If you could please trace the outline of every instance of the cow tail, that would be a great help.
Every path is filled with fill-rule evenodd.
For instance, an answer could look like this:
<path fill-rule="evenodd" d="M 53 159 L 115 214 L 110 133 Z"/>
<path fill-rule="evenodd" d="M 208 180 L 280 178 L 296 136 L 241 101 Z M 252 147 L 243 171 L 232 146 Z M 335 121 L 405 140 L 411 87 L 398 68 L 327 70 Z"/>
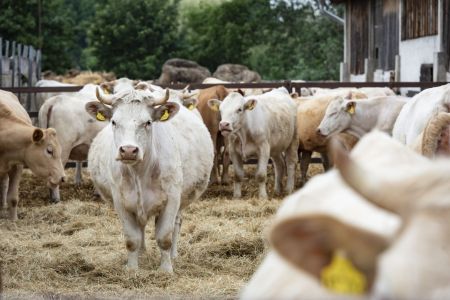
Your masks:
<path fill-rule="evenodd" d="M 42 128 L 48 128 L 49 126 L 52 114 L 53 105 L 49 103 L 44 103 L 44 104 L 39 111 L 38 119 L 39 121 L 39 127 Z"/>

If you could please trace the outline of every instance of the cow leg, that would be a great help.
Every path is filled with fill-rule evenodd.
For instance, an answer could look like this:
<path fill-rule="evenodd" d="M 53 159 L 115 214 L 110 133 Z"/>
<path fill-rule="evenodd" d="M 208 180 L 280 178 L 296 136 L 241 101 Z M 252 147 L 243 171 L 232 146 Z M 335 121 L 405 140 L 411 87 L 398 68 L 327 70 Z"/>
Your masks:
<path fill-rule="evenodd" d="M 172 259 L 176 258 L 178 255 L 177 248 L 177 244 L 179 237 L 179 235 L 181 228 L 182 221 L 181 212 L 179 211 L 176 217 L 175 221 L 175 225 L 173 234 L 172 239 L 171 255 L 170 255 Z"/>
<path fill-rule="evenodd" d="M 75 181 L 75 185 L 80 186 L 82 182 L 82 161 L 76 161 L 76 170 Z"/>
<path fill-rule="evenodd" d="M 171 249 L 173 246 L 173 237 L 176 225 L 175 226 L 177 216 L 180 208 L 181 195 L 181 191 L 170 187 L 170 191 L 168 193 L 168 198 L 167 203 L 162 213 L 158 218 L 156 224 L 156 228 L 155 232 L 156 236 L 156 240 L 161 253 L 161 257 L 160 270 L 170 273 L 173 273 L 173 269 L 171 259 Z"/>
<path fill-rule="evenodd" d="M 300 167 L 301 171 L 301 184 L 302 186 L 306 183 L 307 179 L 307 173 L 309 165 L 311 161 L 312 152 L 310 151 L 306 151 L 302 150 L 301 153 Z"/>
<path fill-rule="evenodd" d="M 328 156 L 326 153 L 321 153 L 322 162 L 324 170 L 327 171 L 330 169 L 330 164 Z"/>
<path fill-rule="evenodd" d="M 274 169 L 275 177 L 275 184 L 274 188 L 276 196 L 277 195 L 281 195 L 282 185 L 282 181 L 284 174 L 284 161 L 283 157 L 280 153 L 279 155 L 273 156 L 272 159 Z"/>
<path fill-rule="evenodd" d="M 234 141 L 230 141 L 230 145 L 229 150 L 230 158 L 232 162 L 234 171 L 234 185 L 233 198 L 239 199 L 242 195 L 241 186 L 242 188 L 242 182 L 244 178 L 244 176 L 243 161 L 240 153 L 236 150 L 235 143 Z"/>
<path fill-rule="evenodd" d="M 136 219 L 135 214 L 129 212 L 119 204 L 115 207 L 121 219 L 123 227 L 125 239 L 125 242 L 128 254 L 127 263 L 127 268 L 132 269 L 138 269 L 138 259 L 139 253 L 142 248 L 142 239 L 144 235 L 142 231 L 142 226 L 139 225 Z"/>
<path fill-rule="evenodd" d="M 266 188 L 267 169 L 268 161 L 270 157 L 270 146 L 268 143 L 264 143 L 259 149 L 258 162 L 257 168 L 255 176 L 257 183 L 258 181 L 259 189 L 259 198 L 266 199 L 268 198 Z"/>
<path fill-rule="evenodd" d="M 5 209 L 7 208 L 7 197 L 9 182 L 9 178 L 8 174 L 5 174 L 4 176 L 0 178 L 1 186 L 1 194 L 2 200 L 1 205 L 2 203 L 2 208 Z"/>
<path fill-rule="evenodd" d="M 212 136 L 212 140 L 214 148 L 214 156 L 213 167 L 211 171 L 210 180 L 210 184 L 214 184 L 219 182 L 219 161 L 218 163 L 220 152 L 220 146 L 218 142 L 217 141 L 217 136 Z"/>
<path fill-rule="evenodd" d="M 285 192 L 289 194 L 293 192 L 295 183 L 295 177 L 296 167 L 298 160 L 298 139 L 294 138 L 292 142 L 285 153 L 285 159 L 287 171 L 287 181 L 285 189 Z"/>
<path fill-rule="evenodd" d="M 19 185 L 23 169 L 23 165 L 15 165 L 9 172 L 8 174 L 9 178 L 9 184 L 8 188 L 7 199 L 9 210 L 10 219 L 13 221 L 17 221 L 17 208 L 19 197 Z"/>
<path fill-rule="evenodd" d="M 141 253 L 145 253 L 146 249 L 145 240 L 145 226 L 141 226 L 141 244 L 140 251 Z"/>
<path fill-rule="evenodd" d="M 230 184 L 229 172 L 230 158 L 229 149 L 228 151 L 229 146 L 228 143 L 229 145 L 228 139 L 223 140 L 225 141 L 224 149 L 222 157 L 222 175 L 221 179 L 222 185 L 226 185 Z"/>

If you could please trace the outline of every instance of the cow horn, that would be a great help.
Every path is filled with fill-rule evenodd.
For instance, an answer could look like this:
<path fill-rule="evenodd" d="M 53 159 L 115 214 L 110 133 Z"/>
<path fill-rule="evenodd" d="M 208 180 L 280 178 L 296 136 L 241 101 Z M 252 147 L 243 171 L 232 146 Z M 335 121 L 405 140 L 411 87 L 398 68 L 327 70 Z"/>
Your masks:
<path fill-rule="evenodd" d="M 369 174 L 365 169 L 352 159 L 348 152 L 344 148 L 342 143 L 335 138 L 331 138 L 331 149 L 333 156 L 333 160 L 343 180 L 354 190 L 368 200 L 373 203 L 384 209 L 401 214 L 404 210 L 406 206 L 405 199 L 398 195 L 403 193 L 402 186 L 396 186 L 391 182 L 385 180 L 377 175 L 379 174 Z M 396 199 L 392 199 L 392 195 L 396 195 Z"/>
<path fill-rule="evenodd" d="M 112 105 L 115 99 L 115 96 L 113 94 L 109 95 L 104 95 L 100 92 L 100 88 L 98 86 L 96 89 L 96 96 L 99 101 L 104 104 L 108 105 Z"/>
<path fill-rule="evenodd" d="M 166 89 L 165 96 L 163 98 L 155 100 L 153 103 L 154 107 L 156 105 L 161 105 L 167 102 L 169 99 L 170 94 L 169 93 L 169 89 Z"/>
<path fill-rule="evenodd" d="M 188 84 L 182 91 L 182 93 L 188 92 L 190 85 Z"/>

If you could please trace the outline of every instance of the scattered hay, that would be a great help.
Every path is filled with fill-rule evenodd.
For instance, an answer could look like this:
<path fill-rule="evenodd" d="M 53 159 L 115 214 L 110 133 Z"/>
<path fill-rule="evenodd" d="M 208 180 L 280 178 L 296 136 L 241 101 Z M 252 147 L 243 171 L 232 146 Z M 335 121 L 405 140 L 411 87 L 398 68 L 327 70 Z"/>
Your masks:
<path fill-rule="evenodd" d="M 19 219 L 15 224 L 4 218 L 0 218 L 0 269 L 3 268 L 3 275 L 0 279 L 0 294 L 3 280 L 3 293 L 7 298 L 52 299 L 105 299 L 164 298 L 183 299 L 187 298 L 206 299 L 214 298 L 227 299 L 236 298 L 238 292 L 251 276 L 262 259 L 267 249 L 264 232 L 281 202 L 281 197 L 263 201 L 257 198 L 257 187 L 252 178 L 244 184 L 242 200 L 231 199 L 233 187 L 216 185 L 209 188 L 200 201 L 194 202 L 185 210 L 180 240 L 178 245 L 179 255 L 174 264 L 175 275 L 171 276 L 158 271 L 160 255 L 154 237 L 153 221 L 149 221 L 146 231 L 146 251 L 139 259 L 140 268 L 137 272 L 125 269 L 126 253 L 121 224 L 111 204 L 96 198 L 87 171 L 83 173 L 85 182 L 77 188 L 73 183 L 74 170 L 67 170 L 69 182 L 61 187 L 62 203 L 48 204 L 48 190 L 44 181 L 39 180 L 28 172 L 24 174 L 20 188 Z M 273 175 L 270 169 L 268 189 L 269 196 L 273 191 Z M 310 175 L 320 173 L 322 168 L 314 164 L 310 170 Z M 253 176 L 254 166 L 246 167 L 249 178 Z"/>

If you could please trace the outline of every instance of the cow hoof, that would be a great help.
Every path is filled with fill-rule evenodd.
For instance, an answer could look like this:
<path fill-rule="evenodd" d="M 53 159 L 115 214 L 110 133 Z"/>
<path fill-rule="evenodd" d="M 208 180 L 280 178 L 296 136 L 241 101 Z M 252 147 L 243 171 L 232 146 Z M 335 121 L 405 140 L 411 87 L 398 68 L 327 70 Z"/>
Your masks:
<path fill-rule="evenodd" d="M 231 184 L 230 180 L 228 179 L 223 179 L 221 184 L 227 186 Z"/>
<path fill-rule="evenodd" d="M 49 202 L 51 203 L 49 204 L 56 204 L 60 202 L 60 199 L 55 199 L 51 198 Z"/>
<path fill-rule="evenodd" d="M 165 266 L 161 265 L 158 270 L 161 272 L 169 274 L 173 274 L 173 272 L 174 274 L 173 269 L 171 265 L 169 266 Z"/>

